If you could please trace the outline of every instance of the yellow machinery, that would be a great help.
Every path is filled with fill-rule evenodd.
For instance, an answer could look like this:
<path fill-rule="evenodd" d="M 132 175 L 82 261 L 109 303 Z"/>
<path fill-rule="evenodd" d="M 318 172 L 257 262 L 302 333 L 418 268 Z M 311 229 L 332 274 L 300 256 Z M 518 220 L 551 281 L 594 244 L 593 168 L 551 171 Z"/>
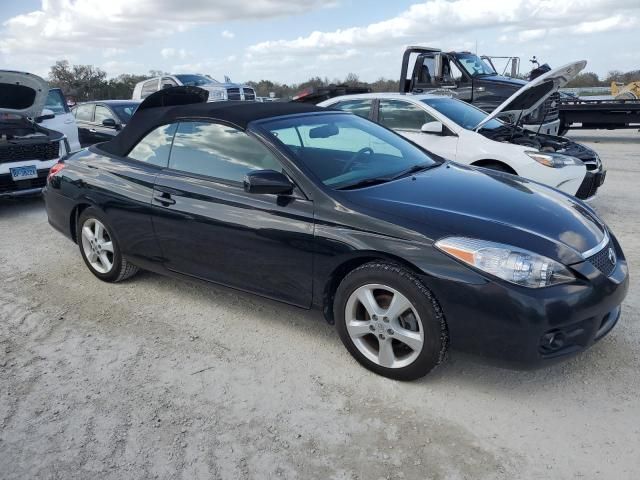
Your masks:
<path fill-rule="evenodd" d="M 611 93 L 613 97 L 617 100 L 632 99 L 640 99 L 640 81 L 632 82 L 626 85 L 613 81 L 611 84 Z"/>

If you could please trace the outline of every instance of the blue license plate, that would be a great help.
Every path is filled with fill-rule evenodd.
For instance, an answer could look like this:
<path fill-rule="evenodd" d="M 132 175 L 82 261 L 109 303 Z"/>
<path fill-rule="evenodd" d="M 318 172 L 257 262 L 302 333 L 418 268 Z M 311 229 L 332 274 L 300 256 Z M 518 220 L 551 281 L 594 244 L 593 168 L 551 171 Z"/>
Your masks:
<path fill-rule="evenodd" d="M 20 167 L 9 168 L 12 178 L 12 180 L 16 181 L 36 178 L 38 177 L 37 172 L 36 166 L 24 166 Z"/>

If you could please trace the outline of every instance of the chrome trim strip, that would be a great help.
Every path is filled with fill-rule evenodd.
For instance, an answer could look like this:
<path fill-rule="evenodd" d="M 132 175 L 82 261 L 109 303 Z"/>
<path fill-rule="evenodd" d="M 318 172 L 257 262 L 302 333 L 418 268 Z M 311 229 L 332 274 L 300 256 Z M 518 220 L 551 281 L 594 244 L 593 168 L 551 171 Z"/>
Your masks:
<path fill-rule="evenodd" d="M 603 234 L 605 234 L 603 239 L 599 244 L 592 248 L 586 251 L 582 252 L 582 255 L 584 259 L 586 259 L 599 252 L 610 242 L 610 238 L 608 233 L 606 229 Z"/>

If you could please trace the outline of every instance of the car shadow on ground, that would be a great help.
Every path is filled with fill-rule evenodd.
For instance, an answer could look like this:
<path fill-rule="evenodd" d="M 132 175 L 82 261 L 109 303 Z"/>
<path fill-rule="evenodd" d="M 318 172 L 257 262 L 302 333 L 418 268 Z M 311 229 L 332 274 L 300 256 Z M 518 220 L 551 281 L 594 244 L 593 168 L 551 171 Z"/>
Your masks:
<path fill-rule="evenodd" d="M 484 358 L 451 350 L 444 362 L 425 377 L 412 384 L 431 387 L 456 385 L 469 387 L 473 390 L 512 395 L 518 391 L 529 391 L 533 388 L 543 390 L 577 382 L 586 383 L 588 378 L 597 375 L 597 371 L 607 369 L 608 355 L 621 356 L 633 359 L 635 354 L 630 345 L 618 342 L 615 346 L 606 338 L 590 349 L 566 361 L 536 370 L 516 370 L 489 363 Z M 206 296 L 214 296 L 219 308 L 236 310 L 243 308 L 258 309 L 261 313 L 260 322 L 267 328 L 272 328 L 276 324 L 281 328 L 299 332 L 303 329 L 306 335 L 327 343 L 327 347 L 342 353 L 345 369 L 363 369 L 343 347 L 334 327 L 326 322 L 321 312 L 314 310 L 307 310 L 225 287 L 193 281 L 169 278 L 149 272 L 143 272 L 131 281 L 149 283 L 148 287 L 162 291 L 166 296 L 176 295 L 185 300 L 196 300 Z M 626 346 L 629 352 L 620 351 Z"/>
<path fill-rule="evenodd" d="M 7 198 L 0 198 L 0 218 L 9 219 L 40 211 L 44 208 L 44 203 L 42 195 L 36 195 L 34 196 Z"/>

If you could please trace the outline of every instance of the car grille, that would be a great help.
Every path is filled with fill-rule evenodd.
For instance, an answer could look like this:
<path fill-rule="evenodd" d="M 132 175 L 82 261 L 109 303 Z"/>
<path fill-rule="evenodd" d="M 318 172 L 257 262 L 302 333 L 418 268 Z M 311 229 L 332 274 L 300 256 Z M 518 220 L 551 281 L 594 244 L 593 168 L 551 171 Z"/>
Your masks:
<path fill-rule="evenodd" d="M 227 100 L 255 100 L 255 91 L 250 88 L 243 88 L 242 90 L 239 88 L 228 88 L 227 91 Z"/>
<path fill-rule="evenodd" d="M 591 197 L 595 195 L 599 187 L 599 176 L 587 170 L 585 177 L 578 190 L 575 196 L 581 199 L 586 199 Z"/>
<path fill-rule="evenodd" d="M 616 265 L 617 259 L 614 255 L 614 262 L 612 263 L 609 257 L 609 251 L 611 248 L 615 253 L 615 249 L 610 241 L 603 249 L 598 252 L 587 259 L 591 264 L 607 276 L 611 275 Z"/>
<path fill-rule="evenodd" d="M 255 100 L 255 91 L 252 89 L 248 88 L 244 88 L 243 91 L 245 99 L 246 100 Z"/>
<path fill-rule="evenodd" d="M 230 88 L 228 89 L 227 90 L 227 96 L 228 100 L 241 100 L 240 88 Z"/>
<path fill-rule="evenodd" d="M 29 160 L 38 160 L 42 161 L 55 159 L 59 157 L 60 145 L 58 142 L 49 142 L 47 143 L 24 145 L 4 145 L 0 147 L 0 163 L 5 163 Z"/>
<path fill-rule="evenodd" d="M 556 92 L 551 95 L 545 101 L 543 105 L 542 110 L 540 117 L 545 119 L 545 123 L 549 121 L 553 121 L 559 118 L 559 104 L 560 96 L 558 92 Z"/>
<path fill-rule="evenodd" d="M 45 187 L 49 169 L 38 171 L 38 176 L 37 178 L 14 181 L 10 174 L 0 174 L 0 194 L 5 193 L 36 188 L 41 188 Z"/>

